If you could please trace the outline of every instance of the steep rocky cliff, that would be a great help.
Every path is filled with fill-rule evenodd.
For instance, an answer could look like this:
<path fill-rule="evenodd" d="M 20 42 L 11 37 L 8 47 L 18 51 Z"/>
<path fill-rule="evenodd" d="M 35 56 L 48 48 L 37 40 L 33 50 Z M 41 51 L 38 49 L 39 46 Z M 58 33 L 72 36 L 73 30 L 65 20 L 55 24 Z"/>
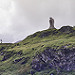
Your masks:
<path fill-rule="evenodd" d="M 57 49 L 52 49 L 48 47 L 48 48 L 45 49 L 42 53 L 38 54 L 34 57 L 31 65 L 32 65 L 32 69 L 33 69 L 39 72 L 40 71 L 48 69 L 55 69 L 57 72 L 57 74 L 61 74 L 61 72 L 66 71 L 71 71 L 75 70 L 75 47 L 70 49 L 70 48 L 59 49 L 55 50 Z"/>

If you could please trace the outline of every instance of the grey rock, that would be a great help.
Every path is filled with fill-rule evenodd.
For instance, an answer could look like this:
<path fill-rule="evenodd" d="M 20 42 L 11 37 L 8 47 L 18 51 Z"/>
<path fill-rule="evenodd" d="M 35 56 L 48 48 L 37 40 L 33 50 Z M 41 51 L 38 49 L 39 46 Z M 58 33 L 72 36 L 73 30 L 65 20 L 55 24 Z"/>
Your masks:
<path fill-rule="evenodd" d="M 35 71 L 40 71 L 46 69 L 47 68 L 51 69 L 55 69 L 58 71 L 56 72 L 65 71 L 70 71 L 75 70 L 75 49 L 70 49 L 72 50 L 68 49 L 64 49 L 56 50 L 48 48 L 45 50 L 43 50 L 45 51 L 37 55 L 36 56 L 33 60 L 31 66 L 32 64 L 32 69 L 37 70 Z M 59 67 L 60 69 L 61 70 L 58 69 Z"/>

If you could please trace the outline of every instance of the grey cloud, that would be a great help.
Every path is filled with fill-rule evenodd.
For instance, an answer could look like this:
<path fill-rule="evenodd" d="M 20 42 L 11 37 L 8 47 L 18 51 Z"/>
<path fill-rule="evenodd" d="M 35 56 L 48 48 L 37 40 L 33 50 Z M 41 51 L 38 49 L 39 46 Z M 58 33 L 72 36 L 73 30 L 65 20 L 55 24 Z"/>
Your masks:
<path fill-rule="evenodd" d="M 29 1 L 30 0 L 19 0 L 18 2 L 21 7 L 21 9 L 22 7 L 24 11 L 22 12 L 24 12 L 24 16 L 28 18 L 29 22 L 31 22 L 31 26 L 33 23 L 34 26 L 39 25 L 41 24 L 39 23 L 44 24 L 45 23 L 44 20 L 50 18 L 48 17 L 53 16 L 57 21 L 58 18 L 62 20 L 62 24 L 60 21 L 59 24 L 60 25 L 64 24 L 67 23 L 65 24 L 69 23 L 69 19 L 70 20 L 72 15 L 74 15 L 75 16 L 73 13 L 74 11 L 73 7 L 74 9 L 73 3 L 74 5 L 73 1 L 69 0 L 63 1 L 65 0 L 43 0 L 39 1 L 41 0 L 35 0 L 37 1 L 33 0 Z M 71 20 L 70 23 L 72 22 Z"/>
<path fill-rule="evenodd" d="M 23 39 L 27 36 L 35 32 L 40 30 L 47 29 L 49 27 L 49 23 L 48 21 L 50 16 L 52 16 L 55 20 L 55 27 L 58 28 L 59 28 L 64 25 L 69 25 L 74 26 L 75 23 L 74 18 L 75 20 L 75 16 L 74 12 L 75 14 L 75 9 L 74 4 L 75 6 L 75 1 L 73 0 L 13 0 L 15 3 L 15 8 L 16 12 L 15 10 L 15 15 L 13 16 L 11 20 L 12 24 L 10 27 L 10 29 L 14 38 L 15 41 Z"/>

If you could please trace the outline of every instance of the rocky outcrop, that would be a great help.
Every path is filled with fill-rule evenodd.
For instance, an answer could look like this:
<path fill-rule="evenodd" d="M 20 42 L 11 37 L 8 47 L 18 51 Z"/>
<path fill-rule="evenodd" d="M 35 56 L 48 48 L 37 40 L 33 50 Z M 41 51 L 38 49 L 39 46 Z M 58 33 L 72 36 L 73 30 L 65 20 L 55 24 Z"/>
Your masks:
<path fill-rule="evenodd" d="M 60 28 L 59 31 L 65 33 L 71 33 L 75 32 L 75 30 L 73 30 L 73 27 L 69 26 L 64 26 Z"/>
<path fill-rule="evenodd" d="M 48 47 L 48 48 L 45 49 L 47 50 L 43 50 L 45 51 L 41 53 L 36 55 L 36 58 L 35 56 L 31 64 L 32 65 L 32 69 L 36 70 L 37 71 L 41 71 L 46 69 L 47 68 L 52 69 L 56 69 L 57 73 L 60 73 L 62 71 L 70 71 L 75 70 L 75 48 L 68 49 L 68 48 L 56 50 L 54 49 L 52 49 Z"/>
<path fill-rule="evenodd" d="M 59 35 L 66 34 L 71 34 L 72 36 L 75 35 L 75 29 L 73 27 L 69 26 L 64 26 L 59 29 L 49 29 L 42 32 L 41 31 L 39 37 L 42 38 L 46 37 L 50 35 L 57 35 L 55 34 Z"/>

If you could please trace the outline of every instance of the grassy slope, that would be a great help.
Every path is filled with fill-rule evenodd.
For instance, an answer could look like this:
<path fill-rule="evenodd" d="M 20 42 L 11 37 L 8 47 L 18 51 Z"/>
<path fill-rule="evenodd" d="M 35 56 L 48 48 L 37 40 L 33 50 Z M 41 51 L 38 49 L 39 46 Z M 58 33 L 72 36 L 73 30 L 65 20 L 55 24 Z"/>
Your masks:
<path fill-rule="evenodd" d="M 33 56 L 37 55 L 36 54 L 41 52 L 45 50 L 46 47 L 49 47 L 57 49 L 62 48 L 64 46 L 71 48 L 71 47 L 75 47 L 75 36 L 72 36 L 72 33 L 68 34 L 63 33 L 62 35 L 60 32 L 56 34 L 55 34 L 51 32 L 55 32 L 53 31 L 59 31 L 55 29 L 51 30 L 47 29 L 49 30 L 43 30 L 45 31 L 38 32 L 34 34 L 29 36 L 21 42 L 20 42 L 17 44 L 12 44 L 9 46 L 7 45 L 0 45 L 0 48 L 3 46 L 5 47 L 5 49 L 1 51 L 5 52 L 4 51 L 10 52 L 10 51 L 12 52 L 13 50 L 15 54 L 13 55 L 8 59 L 4 61 L 0 61 L 0 74 L 3 75 L 27 75 L 25 74 L 28 70 L 28 73 L 31 67 L 30 64 L 32 60 Z M 28 57 L 30 58 L 25 64 L 21 65 L 21 64 L 25 59 L 22 60 L 15 64 L 13 64 L 13 61 L 17 59 L 21 58 L 23 57 L 27 58 Z M 40 34 L 41 34 L 46 32 L 50 32 L 51 34 L 45 37 L 42 37 L 41 39 Z M 40 73 L 36 73 L 36 75 L 40 75 L 45 72 L 38 72 Z M 4 55 L 0 55 L 0 60 L 2 60 L 4 56 Z M 17 52 L 22 51 L 22 55 L 17 54 L 19 53 Z M 47 75 L 49 74 L 45 74 L 43 75 Z M 70 72 L 68 75 L 70 74 L 71 75 Z M 74 71 L 73 73 L 75 74 Z M 67 46 L 68 45 L 70 46 Z"/>

